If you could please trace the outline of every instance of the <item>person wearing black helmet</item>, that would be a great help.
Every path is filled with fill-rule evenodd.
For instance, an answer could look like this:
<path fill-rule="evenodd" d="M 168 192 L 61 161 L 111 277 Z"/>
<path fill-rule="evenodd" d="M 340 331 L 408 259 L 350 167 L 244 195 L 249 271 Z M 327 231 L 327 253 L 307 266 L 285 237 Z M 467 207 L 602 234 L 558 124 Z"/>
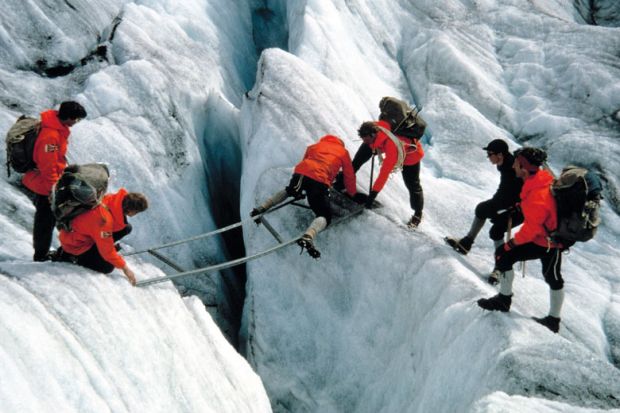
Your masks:
<path fill-rule="evenodd" d="M 501 273 L 499 294 L 487 299 L 483 298 L 477 301 L 478 305 L 485 310 L 506 312 L 510 310 L 513 293 L 512 288 L 514 277 L 513 264 L 519 261 L 541 259 L 543 278 L 550 288 L 550 300 L 549 313 L 546 317 L 533 319 L 556 334 L 560 329 L 560 313 L 564 299 L 563 280 L 561 272 L 561 255 L 562 245 L 551 240 L 548 234 L 557 228 L 557 205 L 550 188 L 554 178 L 549 171 L 541 168 L 547 157 L 546 153 L 538 148 L 525 147 L 515 152 L 515 160 L 513 165 L 516 175 L 525 182 L 520 195 L 524 222 L 518 232 L 507 242 L 496 249 L 496 266 Z"/>
<path fill-rule="evenodd" d="M 466 255 L 470 250 L 478 234 L 488 218 L 492 224 L 488 235 L 493 240 L 495 248 L 502 244 L 504 236 L 508 229 L 509 218 L 511 222 L 511 226 L 515 227 L 523 222 L 523 216 L 516 206 L 519 201 L 519 194 L 523 185 L 523 181 L 517 177 L 513 168 L 514 157 L 509 150 L 508 144 L 503 139 L 495 139 L 482 149 L 486 151 L 487 157 L 500 173 L 500 184 L 492 198 L 478 204 L 475 209 L 475 216 L 468 233 L 460 239 L 447 237 L 446 242 L 459 253 Z M 487 280 L 492 284 L 498 284 L 498 273 L 495 268 Z"/>

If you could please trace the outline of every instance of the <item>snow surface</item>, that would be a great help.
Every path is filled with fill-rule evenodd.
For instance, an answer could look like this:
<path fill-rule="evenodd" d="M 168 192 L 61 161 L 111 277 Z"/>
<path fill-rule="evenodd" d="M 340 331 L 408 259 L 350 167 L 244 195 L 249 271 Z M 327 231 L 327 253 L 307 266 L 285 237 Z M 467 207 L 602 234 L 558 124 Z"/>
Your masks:
<path fill-rule="evenodd" d="M 0 411 L 130 411 L 501 412 L 582 412 L 620 409 L 620 216 L 620 19 L 616 1 L 591 2 L 560 0 L 392 0 L 286 0 L 85 1 L 4 0 L 0 22 L 0 129 L 6 130 L 20 113 L 35 114 L 70 98 L 83 103 L 90 116 L 72 129 L 69 157 L 72 162 L 106 162 L 112 169 L 111 191 L 121 187 L 145 193 L 152 202 L 148 211 L 131 219 L 135 231 L 125 241 L 128 251 L 189 237 L 246 217 L 253 206 L 284 186 L 307 145 L 328 133 L 342 137 L 352 155 L 360 143 L 355 132 L 361 121 L 377 118 L 380 97 L 393 94 L 419 105 L 428 124 L 422 173 L 426 202 L 424 222 L 414 234 L 403 229 L 410 212 L 402 178 L 395 174 L 378 197 L 384 206 L 329 229 L 316 239 L 323 258 L 316 262 L 292 247 L 248 264 L 241 349 L 252 367 L 237 355 L 213 322 L 213 317 L 232 343 L 236 341 L 235 313 L 241 311 L 229 292 L 243 290 L 230 273 L 193 278 L 177 288 L 185 295 L 196 293 L 207 305 L 219 304 L 210 314 L 197 298 L 182 298 L 169 284 L 133 289 L 118 272 L 106 277 L 66 264 L 30 263 L 33 207 L 14 176 L 0 180 L 0 338 Z M 468 257 L 457 256 L 442 243 L 443 236 L 466 233 L 476 204 L 494 193 L 499 176 L 480 148 L 496 137 L 506 138 L 513 150 L 523 144 L 544 146 L 555 171 L 573 161 L 596 169 L 604 178 L 603 224 L 595 240 L 574 247 L 563 261 L 566 295 L 560 334 L 553 334 L 530 319 L 548 311 L 548 290 L 536 261 L 526 264 L 526 278 L 516 278 L 512 312 L 505 314 L 483 313 L 474 300 L 497 292 L 483 280 L 492 266 L 492 244 L 483 231 Z M 201 241 L 165 252 L 186 269 L 220 262 L 240 252 L 231 240 Z M 298 235 L 313 217 L 305 210 L 289 206 L 268 218 L 286 239 Z M 254 253 L 275 244 L 263 226 L 244 227 L 245 252 Z M 141 280 L 172 271 L 149 258 L 127 258 Z M 358 174 L 358 188 L 366 191 L 371 170 L 367 164 Z"/>

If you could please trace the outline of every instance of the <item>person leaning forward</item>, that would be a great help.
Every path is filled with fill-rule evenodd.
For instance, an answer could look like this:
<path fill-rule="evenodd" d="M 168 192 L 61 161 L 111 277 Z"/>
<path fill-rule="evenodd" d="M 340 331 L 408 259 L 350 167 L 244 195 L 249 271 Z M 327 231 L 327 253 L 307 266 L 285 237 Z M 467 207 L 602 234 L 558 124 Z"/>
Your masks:
<path fill-rule="evenodd" d="M 60 104 L 59 111 L 53 110 L 48 110 L 41 113 L 41 129 L 34 145 L 33 158 L 36 168 L 25 173 L 22 179 L 23 185 L 34 193 L 35 214 L 34 219 L 33 233 L 34 261 L 45 261 L 50 259 L 49 252 L 51 244 L 53 231 L 56 221 L 51 209 L 49 198 L 53 186 L 60 178 L 67 164 L 66 155 L 71 127 L 87 116 L 85 109 L 77 102 L 67 101 Z"/>
<path fill-rule="evenodd" d="M 79 215 L 71 221 L 71 232 L 61 229 L 59 235 L 61 246 L 56 256 L 57 261 L 71 262 L 102 273 L 108 274 L 116 268 L 120 268 L 132 285 L 136 284 L 135 274 L 116 250 L 114 242 L 114 236 L 115 228 L 121 228 L 117 233 L 125 229 L 119 222 L 115 222 L 115 214 L 117 221 L 123 220 L 124 214 L 128 215 L 140 212 L 135 209 L 129 210 L 120 217 L 118 209 L 114 214 L 104 202 L 93 209 Z M 144 210 L 149 205 L 143 203 Z"/>
<path fill-rule="evenodd" d="M 500 173 L 500 184 L 492 198 L 478 204 L 475 209 L 475 216 L 467 235 L 459 239 L 451 238 L 446 238 L 447 243 L 460 253 L 466 255 L 470 250 L 478 234 L 488 218 L 492 224 L 488 235 L 493 240 L 495 248 L 503 244 L 504 235 L 508 230 L 508 223 L 510 219 L 511 227 L 519 226 L 523 221 L 522 213 L 517 206 L 520 199 L 520 192 L 523 185 L 523 180 L 516 176 L 515 170 L 513 169 L 514 157 L 509 150 L 508 144 L 503 139 L 495 139 L 482 149 L 487 152 L 487 157 Z M 495 268 L 487 280 L 492 284 L 497 284 L 498 273 Z"/>
<path fill-rule="evenodd" d="M 125 188 L 121 188 L 118 192 L 110 194 L 106 194 L 103 199 L 103 204 L 107 206 L 113 218 L 112 238 L 115 243 L 127 235 L 132 232 L 133 227 L 128 221 L 128 217 L 132 217 L 141 212 L 145 211 L 148 207 L 148 200 L 142 193 L 128 192 Z"/>
<path fill-rule="evenodd" d="M 353 198 L 356 194 L 356 180 L 349 154 L 342 140 L 332 135 L 326 135 L 319 139 L 318 143 L 308 146 L 301 162 L 297 164 L 289 184 L 285 189 L 275 194 L 258 207 L 253 209 L 249 215 L 253 217 L 263 213 L 283 201 L 288 197 L 303 198 L 302 192 L 305 191 L 307 196 L 309 205 L 316 217 L 307 229 L 298 243 L 304 249 L 314 258 L 320 258 L 320 252 L 314 248 L 314 239 L 316 235 L 330 224 L 332 219 L 332 213 L 328 195 L 328 190 L 337 174 L 342 169 L 346 191 Z"/>
<path fill-rule="evenodd" d="M 407 223 L 408 227 L 414 229 L 421 223 L 424 204 L 423 190 L 420 181 L 420 163 L 425 153 L 419 140 L 412 141 L 405 137 L 393 135 L 398 141 L 404 152 L 402 162 L 399 166 L 399 146 L 387 135 L 392 133 L 390 124 L 384 120 L 363 122 L 358 130 L 358 134 L 363 142 L 356 153 L 352 162 L 355 172 L 372 157 L 373 151 L 385 155 L 377 178 L 372 187 L 365 205 L 370 208 L 373 202 L 386 183 L 391 172 L 402 167 L 402 174 L 403 180 L 409 192 L 410 205 L 414 213 Z"/>
<path fill-rule="evenodd" d="M 499 294 L 487 299 L 479 299 L 478 304 L 481 308 L 491 311 L 509 312 L 513 295 L 512 288 L 514 277 L 513 265 L 517 262 L 537 259 L 541 260 L 543 277 L 550 288 L 550 307 L 548 316 L 533 319 L 557 334 L 559 330 L 561 309 L 564 299 L 563 280 L 561 272 L 561 257 L 562 245 L 553 243 L 547 235 L 557 228 L 557 205 L 550 189 L 553 177 L 549 171 L 540 168 L 548 156 L 542 149 L 528 147 L 516 151 L 513 166 L 517 176 L 524 181 L 520 196 L 524 222 L 513 238 L 496 249 L 496 266 L 501 273 Z"/>

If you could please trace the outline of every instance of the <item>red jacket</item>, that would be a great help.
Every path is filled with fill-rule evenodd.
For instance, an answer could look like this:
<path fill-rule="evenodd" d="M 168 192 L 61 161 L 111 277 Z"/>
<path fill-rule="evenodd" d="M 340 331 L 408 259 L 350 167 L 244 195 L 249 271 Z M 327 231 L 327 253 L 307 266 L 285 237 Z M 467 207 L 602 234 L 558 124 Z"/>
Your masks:
<path fill-rule="evenodd" d="M 127 189 L 121 188 L 117 193 L 111 194 L 106 194 L 102 201 L 108 208 L 112 216 L 113 220 L 113 232 L 117 232 L 123 230 L 126 226 L 125 217 L 122 206 L 122 202 L 127 194 Z"/>
<path fill-rule="evenodd" d="M 26 172 L 22 179 L 22 183 L 30 190 L 40 195 L 49 195 L 52 187 L 59 179 L 63 172 L 67 164 L 65 157 L 67 151 L 68 139 L 70 132 L 69 128 L 61 123 L 58 117 L 58 112 L 54 110 L 49 110 L 41 113 L 41 130 L 36 141 L 34 146 L 33 159 L 36 165 L 36 169 Z"/>
<path fill-rule="evenodd" d="M 112 236 L 114 221 L 111 213 L 105 205 L 101 204 L 93 209 L 78 216 L 71 221 L 72 232 L 60 230 L 59 235 L 60 242 L 63 250 L 72 255 L 80 255 L 86 252 L 95 244 L 101 257 L 113 265 L 117 268 L 123 268 L 126 264 L 123 258 L 117 253 Z"/>
<path fill-rule="evenodd" d="M 307 147 L 303 160 L 295 167 L 294 172 L 308 177 L 324 184 L 331 186 L 336 176 L 341 168 L 343 170 L 344 182 L 347 193 L 352 196 L 356 194 L 356 180 L 351 161 L 350 156 L 342 141 L 338 137 L 331 135 L 325 135 L 317 143 Z"/>
<path fill-rule="evenodd" d="M 379 174 L 373 186 L 372 190 L 378 192 L 382 190 L 390 174 L 396 165 L 398 160 L 398 149 L 392 140 L 383 131 L 379 130 L 375 140 L 370 146 L 373 150 L 377 150 L 381 153 L 385 154 L 385 159 L 383 160 Z M 415 148 L 411 144 L 411 140 L 397 135 L 397 138 L 406 145 L 406 153 L 403 165 L 407 166 L 414 165 L 420 162 L 424 155 L 423 147 L 418 139 Z M 376 125 L 391 131 L 389 123 L 385 121 L 376 121 Z"/>
<path fill-rule="evenodd" d="M 519 245 L 532 242 L 540 246 L 546 247 L 557 248 L 559 245 L 549 242 L 547 237 L 549 231 L 555 230 L 557 226 L 557 211 L 556 202 L 551 193 L 550 186 L 553 180 L 553 176 L 547 170 L 539 170 L 537 173 L 527 178 L 525 181 L 520 194 L 521 202 L 521 206 L 524 218 L 523 224 L 519 230 L 514 236 L 515 243 Z"/>

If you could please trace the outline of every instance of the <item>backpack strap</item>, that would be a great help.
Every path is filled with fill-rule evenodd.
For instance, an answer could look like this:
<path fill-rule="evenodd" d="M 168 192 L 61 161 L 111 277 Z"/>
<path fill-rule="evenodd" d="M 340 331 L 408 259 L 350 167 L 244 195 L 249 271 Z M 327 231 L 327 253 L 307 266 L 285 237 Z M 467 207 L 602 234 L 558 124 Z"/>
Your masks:
<path fill-rule="evenodd" d="M 390 140 L 394 143 L 397 149 L 398 156 L 397 158 L 397 162 L 394 167 L 393 171 L 396 171 L 402 169 L 404 162 L 406 154 L 405 153 L 404 143 L 395 135 L 389 130 L 381 126 L 376 126 L 387 135 Z"/>

